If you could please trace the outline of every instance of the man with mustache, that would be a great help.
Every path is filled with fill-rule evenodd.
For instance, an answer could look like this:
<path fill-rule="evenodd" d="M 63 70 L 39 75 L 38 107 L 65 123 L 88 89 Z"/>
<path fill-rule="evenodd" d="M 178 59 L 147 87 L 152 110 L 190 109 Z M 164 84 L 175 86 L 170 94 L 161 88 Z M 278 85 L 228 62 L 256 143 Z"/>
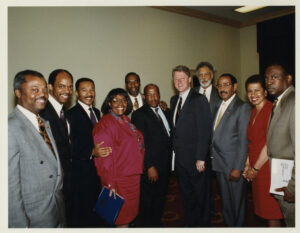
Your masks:
<path fill-rule="evenodd" d="M 154 84 L 147 84 L 144 89 L 146 104 L 141 107 L 132 114 L 132 122 L 142 133 L 144 137 L 145 148 L 144 171 L 141 177 L 141 184 L 140 215 L 142 219 L 142 227 L 162 227 L 162 222 L 161 220 L 166 199 L 169 177 L 171 170 L 171 159 L 172 151 L 170 134 L 171 116 L 170 110 L 162 110 L 159 105 L 160 99 L 160 94 L 158 86 Z"/>
<path fill-rule="evenodd" d="M 200 85 L 194 89 L 201 94 L 205 95 L 207 99 L 210 104 L 211 111 L 213 115 L 214 112 L 219 106 L 222 100 L 221 99 L 218 94 L 217 88 L 213 86 L 214 72 L 213 66 L 208 62 L 200 62 L 197 66 L 196 70 Z"/>
<path fill-rule="evenodd" d="M 267 143 L 268 155 L 272 165 L 272 159 L 278 159 L 295 160 L 295 90 L 292 84 L 292 75 L 287 71 L 285 67 L 280 64 L 274 63 L 266 68 L 265 73 L 265 80 L 268 93 L 275 98 L 273 105 L 273 112 L 269 123 L 267 137 Z M 288 185 L 285 187 L 280 187 L 275 191 L 279 191 L 283 192 L 283 196 L 279 195 L 274 195 L 278 201 L 287 227 L 295 227 L 295 166 L 294 166 L 291 179 L 288 181 Z"/>
<path fill-rule="evenodd" d="M 138 74 L 134 72 L 130 72 L 126 74 L 125 79 L 125 83 L 126 89 L 128 93 L 133 106 L 133 111 L 135 111 L 142 106 L 143 106 L 144 102 L 144 98 L 140 92 L 140 78 Z"/>
<path fill-rule="evenodd" d="M 64 199 L 62 194 L 63 180 L 63 173 L 58 152 L 55 141 L 51 132 L 49 123 L 39 116 L 40 111 L 45 108 L 47 102 L 48 96 L 47 84 L 42 74 L 36 71 L 30 70 L 25 70 L 16 74 L 14 81 L 14 92 L 17 99 L 17 105 L 13 112 L 8 116 L 8 181 L 9 189 L 8 193 L 9 199 L 9 220 L 8 225 L 15 228 L 24 227 L 30 228 L 35 227 L 65 227 L 65 222 Z"/>
<path fill-rule="evenodd" d="M 67 118 L 70 124 L 70 135 L 72 159 L 72 175 L 74 188 L 72 197 L 73 217 L 74 227 L 97 227 L 102 222 L 99 216 L 93 211 L 96 201 L 101 189 L 100 180 L 97 175 L 92 155 L 95 155 L 92 133 L 93 128 L 100 118 L 100 111 L 92 106 L 95 98 L 95 88 L 94 81 L 89 78 L 81 78 L 76 81 L 75 87 L 76 89 L 75 93 L 78 101 L 76 105 L 67 111 Z"/>
<path fill-rule="evenodd" d="M 251 106 L 239 99 L 236 94 L 237 86 L 237 79 L 231 74 L 224 73 L 219 77 L 217 86 L 219 95 L 223 100 L 219 108 L 215 113 L 213 127 L 213 134 L 211 146 L 212 164 L 212 169 L 215 171 L 219 186 L 222 200 L 222 204 L 223 216 L 225 224 L 230 227 L 240 227 L 244 226 L 246 214 L 245 210 L 246 206 L 246 183 L 241 175 L 247 157 L 248 147 L 247 130 L 251 113 Z"/>
<path fill-rule="evenodd" d="M 69 71 L 62 69 L 57 69 L 52 71 L 48 79 L 49 98 L 45 108 L 39 114 L 45 119 L 49 121 L 51 128 L 57 147 L 63 169 L 64 173 L 63 190 L 64 197 L 65 201 L 67 222 L 68 227 L 72 226 L 71 219 L 71 198 L 72 194 L 71 175 L 72 164 L 71 161 L 71 155 L 69 139 L 69 126 L 66 120 L 65 115 L 66 110 L 64 105 L 66 104 L 72 95 L 73 89 L 73 79 L 72 75 Z"/>

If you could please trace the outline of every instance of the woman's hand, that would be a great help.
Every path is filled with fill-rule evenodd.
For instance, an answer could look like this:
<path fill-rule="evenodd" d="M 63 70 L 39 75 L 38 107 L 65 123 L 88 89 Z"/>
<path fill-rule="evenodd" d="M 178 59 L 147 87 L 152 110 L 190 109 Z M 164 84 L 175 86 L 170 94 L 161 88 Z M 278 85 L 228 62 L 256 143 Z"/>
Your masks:
<path fill-rule="evenodd" d="M 252 166 L 251 169 L 248 170 L 246 176 L 248 181 L 248 178 L 251 182 L 252 181 L 256 178 L 258 171 L 256 171 Z"/>
<path fill-rule="evenodd" d="M 111 189 L 109 195 L 109 197 L 111 197 L 113 193 L 114 199 L 116 199 L 116 195 L 117 193 L 116 189 Z"/>

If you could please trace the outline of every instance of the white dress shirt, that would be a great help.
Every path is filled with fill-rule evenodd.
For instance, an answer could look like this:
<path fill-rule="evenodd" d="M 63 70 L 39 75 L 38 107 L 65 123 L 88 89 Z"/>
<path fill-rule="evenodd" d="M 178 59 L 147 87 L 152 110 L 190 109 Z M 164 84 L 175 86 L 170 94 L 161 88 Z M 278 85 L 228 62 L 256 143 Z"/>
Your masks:
<path fill-rule="evenodd" d="M 53 98 L 51 94 L 49 94 L 48 100 L 51 104 L 56 112 L 59 118 L 60 118 L 60 113 L 63 107 L 63 104 L 60 104 L 54 97 Z M 66 118 L 67 117 L 65 117 L 67 124 L 68 134 L 70 134 L 70 127 L 69 123 Z"/>
<path fill-rule="evenodd" d="M 92 112 L 94 115 L 97 122 L 98 122 L 97 116 L 95 114 L 93 110 L 93 109 L 92 105 L 89 106 L 79 100 L 78 101 L 78 102 L 83 108 L 87 114 L 90 119 L 90 112 L 89 108 L 91 108 Z"/>
<path fill-rule="evenodd" d="M 169 136 L 170 136 L 170 128 L 167 120 L 159 105 L 157 106 L 158 110 L 158 113 L 160 116 L 166 129 Z M 156 110 L 156 108 L 151 107 L 151 108 L 156 115 L 156 113 L 155 108 Z"/>
<path fill-rule="evenodd" d="M 209 102 L 210 102 L 210 98 L 212 90 L 212 85 L 211 85 L 205 89 L 206 91 L 205 95 L 208 101 Z M 204 92 L 204 88 L 201 86 L 200 85 L 199 92 L 201 94 L 205 93 Z"/>
<path fill-rule="evenodd" d="M 36 128 L 36 129 L 39 133 L 39 126 L 37 118 L 37 115 L 33 113 L 27 109 L 18 104 L 16 107 L 22 112 L 29 121 L 33 124 L 34 128 Z"/>
<path fill-rule="evenodd" d="M 138 104 L 139 104 L 139 108 L 143 106 L 143 99 L 141 94 L 140 93 L 135 97 L 130 95 L 128 92 L 128 94 L 129 96 L 133 105 L 134 105 L 135 101 L 135 98 L 137 98 Z"/>

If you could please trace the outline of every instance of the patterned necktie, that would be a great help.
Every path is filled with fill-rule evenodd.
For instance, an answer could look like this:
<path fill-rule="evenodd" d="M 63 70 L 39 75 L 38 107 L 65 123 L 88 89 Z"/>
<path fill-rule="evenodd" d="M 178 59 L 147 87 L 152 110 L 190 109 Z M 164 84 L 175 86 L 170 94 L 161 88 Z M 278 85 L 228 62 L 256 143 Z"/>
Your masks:
<path fill-rule="evenodd" d="M 167 135 L 169 136 L 169 134 L 165 126 L 161 117 L 158 112 L 159 108 L 158 110 L 158 107 L 156 107 L 155 110 L 156 115 L 159 120 L 163 126 L 163 128 Z"/>
<path fill-rule="evenodd" d="M 90 114 L 90 118 L 92 122 L 93 126 L 97 123 L 97 121 L 94 114 L 91 107 L 90 109 L 89 107 Z"/>
<path fill-rule="evenodd" d="M 221 106 L 221 108 L 215 124 L 214 131 L 215 131 L 224 113 L 224 109 L 226 104 L 225 103 L 224 101 Z"/>
<path fill-rule="evenodd" d="M 66 121 L 64 113 L 64 109 L 62 108 L 60 112 L 60 119 L 67 133 L 68 133 L 67 121 Z"/>
<path fill-rule="evenodd" d="M 203 94 L 206 98 L 206 89 L 204 89 Z"/>
<path fill-rule="evenodd" d="M 134 106 L 134 111 L 138 109 L 139 108 L 139 104 L 136 96 L 134 99 L 135 100 L 134 104 L 133 108 Z"/>
<path fill-rule="evenodd" d="M 175 122 L 175 126 L 176 124 L 181 110 L 182 101 L 182 97 L 180 97 L 177 109 L 176 113 Z"/>
<path fill-rule="evenodd" d="M 48 146 L 52 152 L 55 158 L 56 158 L 56 157 L 52 144 L 48 135 L 46 131 L 44 123 L 38 115 L 37 114 L 37 118 L 39 127 L 39 131 L 40 135 L 41 135 Z"/>

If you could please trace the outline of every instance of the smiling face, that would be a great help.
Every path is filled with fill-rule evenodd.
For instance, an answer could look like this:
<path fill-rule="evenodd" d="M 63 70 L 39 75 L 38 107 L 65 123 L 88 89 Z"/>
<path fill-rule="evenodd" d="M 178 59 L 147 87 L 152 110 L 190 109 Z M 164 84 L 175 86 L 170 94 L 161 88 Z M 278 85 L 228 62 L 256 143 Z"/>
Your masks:
<path fill-rule="evenodd" d="M 127 77 L 126 82 L 126 88 L 130 95 L 135 97 L 139 94 L 140 88 L 140 83 L 137 76 L 135 75 L 131 75 Z"/>
<path fill-rule="evenodd" d="M 266 101 L 266 94 L 267 94 L 266 90 L 264 90 L 260 83 L 249 83 L 247 87 L 247 95 L 250 102 L 255 106 L 263 106 L 265 101 Z"/>
<path fill-rule="evenodd" d="M 124 114 L 127 108 L 127 100 L 123 95 L 119 94 L 115 96 L 109 104 L 110 107 L 113 113 L 119 116 L 125 115 Z"/>
<path fill-rule="evenodd" d="M 266 87 L 268 92 L 271 96 L 277 97 L 281 95 L 291 84 L 292 80 L 292 76 L 290 75 L 285 74 L 284 70 L 281 66 L 277 65 L 273 65 L 275 66 L 271 66 L 266 69 L 265 76 Z"/>
<path fill-rule="evenodd" d="M 191 78 L 186 74 L 182 71 L 175 71 L 173 77 L 174 86 L 181 95 L 183 93 L 190 88 Z"/>
<path fill-rule="evenodd" d="M 147 103 L 150 107 L 155 108 L 157 107 L 160 101 L 160 95 L 158 89 L 157 90 L 156 86 L 150 85 L 146 88 L 144 95 L 145 95 L 146 104 Z"/>
<path fill-rule="evenodd" d="M 211 85 L 213 76 L 212 71 L 206 66 L 202 66 L 204 67 L 199 68 L 197 72 L 199 81 L 202 87 L 205 88 L 209 87 Z"/>
<path fill-rule="evenodd" d="M 56 77 L 54 84 L 55 85 L 48 84 L 49 92 L 53 98 L 54 98 L 61 104 L 65 104 L 69 99 L 72 94 L 73 90 L 73 83 L 72 79 L 69 74 L 68 74 L 65 72 L 60 72 Z"/>
<path fill-rule="evenodd" d="M 229 76 L 223 76 L 219 78 L 217 86 L 219 95 L 224 101 L 226 101 L 231 98 L 234 94 L 237 88 L 237 83 L 234 84 L 233 85 Z"/>
<path fill-rule="evenodd" d="M 93 83 L 89 81 L 83 81 L 82 83 L 81 81 L 78 87 L 78 92 L 76 89 L 75 94 L 80 101 L 89 106 L 92 105 L 93 102 L 95 98 L 95 88 Z"/>
<path fill-rule="evenodd" d="M 15 89 L 15 94 L 18 100 L 18 104 L 27 109 L 33 113 L 37 115 L 42 109 L 44 109 L 47 102 L 48 97 L 48 93 L 47 84 L 44 78 L 36 77 L 38 76 L 27 75 L 25 78 L 26 82 L 22 84 L 20 89 Z"/>

